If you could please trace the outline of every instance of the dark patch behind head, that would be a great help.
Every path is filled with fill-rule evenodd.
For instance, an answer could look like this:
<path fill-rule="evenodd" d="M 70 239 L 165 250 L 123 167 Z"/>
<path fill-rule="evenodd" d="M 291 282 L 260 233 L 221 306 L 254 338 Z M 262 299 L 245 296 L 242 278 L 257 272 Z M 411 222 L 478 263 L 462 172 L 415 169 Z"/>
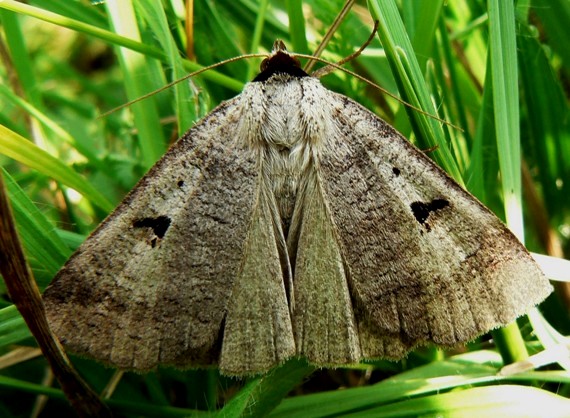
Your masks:
<path fill-rule="evenodd" d="M 298 60 L 288 53 L 281 51 L 277 51 L 271 56 L 263 61 L 261 67 L 261 72 L 254 78 L 253 82 L 262 82 L 267 80 L 272 76 L 279 73 L 286 74 L 300 78 L 308 76 L 308 74 L 300 68 L 300 64 Z"/>

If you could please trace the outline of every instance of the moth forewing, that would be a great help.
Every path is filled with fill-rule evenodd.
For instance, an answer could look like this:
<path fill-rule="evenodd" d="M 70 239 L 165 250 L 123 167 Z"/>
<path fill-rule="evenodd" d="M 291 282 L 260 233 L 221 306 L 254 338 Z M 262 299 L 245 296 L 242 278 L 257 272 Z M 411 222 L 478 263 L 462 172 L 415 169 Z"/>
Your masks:
<path fill-rule="evenodd" d="M 338 137 L 329 137 L 325 149 L 335 152 L 323 152 L 320 164 L 324 188 L 342 242 L 344 258 L 349 268 L 355 306 L 360 323 L 366 323 L 367 334 L 375 327 L 377 335 L 399 335 L 403 345 L 411 347 L 427 342 L 448 346 L 468 341 L 489 330 L 509 323 L 545 298 L 551 291 L 551 286 L 526 250 L 501 221 L 392 128 L 361 106 L 347 98 L 333 94 L 343 110 L 337 112 L 339 127 L 348 126 Z M 367 356 L 382 356 L 382 350 L 374 353 L 371 347 L 365 350 Z"/>
<path fill-rule="evenodd" d="M 194 367 L 219 364 L 222 373 L 240 375 L 261 373 L 298 354 L 320 367 L 357 362 L 364 358 L 401 358 L 416 345 L 430 343 L 451 347 L 514 320 L 551 293 L 551 286 L 523 246 L 496 217 L 386 123 L 354 101 L 325 89 L 317 79 L 307 76 L 280 43 L 265 62 L 262 71 L 237 98 L 219 106 L 182 137 L 153 168 L 62 268 L 44 294 L 48 319 L 56 334 L 70 350 L 124 369 L 147 370 L 161 364 Z"/>
<path fill-rule="evenodd" d="M 234 139 L 242 109 L 234 99 L 220 106 L 183 136 L 138 184 L 119 206 L 82 245 L 57 275 L 44 294 L 47 316 L 54 331 L 69 349 L 77 354 L 90 356 L 123 369 L 149 370 L 161 363 L 182 366 L 216 364 L 219 360 L 219 353 L 221 329 L 232 287 L 243 260 L 246 238 L 250 227 L 258 172 L 254 155 Z M 169 227 L 161 229 L 159 219 L 170 219 Z M 231 195 L 231 204 L 221 201 Z"/>

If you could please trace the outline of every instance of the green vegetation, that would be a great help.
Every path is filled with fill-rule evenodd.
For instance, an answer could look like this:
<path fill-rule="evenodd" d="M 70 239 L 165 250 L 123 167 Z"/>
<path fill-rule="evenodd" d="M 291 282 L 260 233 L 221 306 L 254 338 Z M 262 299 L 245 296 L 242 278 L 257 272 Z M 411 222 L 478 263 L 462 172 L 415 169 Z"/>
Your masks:
<path fill-rule="evenodd" d="M 11 0 L 0 3 L 0 18 L 3 44 L 0 91 L 0 161 L 25 251 L 40 289 L 44 288 L 67 258 L 179 135 L 223 100 L 236 95 L 257 70 L 260 59 L 243 60 L 211 70 L 156 95 L 98 119 L 99 114 L 137 98 L 206 65 L 245 53 L 268 51 L 276 38 L 284 39 L 292 51 L 304 53 L 314 50 L 342 7 L 342 1 L 196 0 L 193 25 L 195 60 L 189 60 L 182 0 L 125 0 L 104 2 L 33 0 L 28 5 Z M 346 65 L 414 106 L 461 128 L 443 125 L 339 70 L 323 78 L 324 84 L 374 110 L 422 149 L 434 149 L 430 156 L 504 220 L 532 251 L 568 258 L 570 230 L 570 114 L 568 104 L 570 68 L 570 3 L 566 0 L 501 0 L 413 1 L 373 0 L 355 5 L 326 48 L 323 57 L 335 62 L 355 51 L 370 35 L 373 17 L 380 21 L 378 36 L 359 58 Z M 567 416 L 570 409 L 570 359 L 552 356 L 543 369 L 506 376 L 496 375 L 504 364 L 556 346 L 570 330 L 568 302 L 561 291 L 541 305 L 545 318 L 537 311 L 510 326 L 450 353 L 431 348 L 419 349 L 401 362 L 378 361 L 343 369 L 315 371 L 301 361 L 293 360 L 266 376 L 245 381 L 222 377 L 214 370 L 183 371 L 164 369 L 146 375 L 124 374 L 108 402 L 114 411 L 129 416 L 177 416 L 202 415 L 216 411 L 225 416 L 334 416 L 339 415 L 389 417 L 418 416 L 472 417 L 487 416 Z M 37 347 L 18 311 L 4 297 L 0 302 L 0 378 L 0 416 L 27 416 L 48 397 L 44 413 L 63 416 L 71 410 L 56 382 L 49 382 L 47 361 L 38 354 L 28 360 L 21 347 Z M 99 393 L 115 372 L 89 360 L 71 358 L 82 376 Z"/>

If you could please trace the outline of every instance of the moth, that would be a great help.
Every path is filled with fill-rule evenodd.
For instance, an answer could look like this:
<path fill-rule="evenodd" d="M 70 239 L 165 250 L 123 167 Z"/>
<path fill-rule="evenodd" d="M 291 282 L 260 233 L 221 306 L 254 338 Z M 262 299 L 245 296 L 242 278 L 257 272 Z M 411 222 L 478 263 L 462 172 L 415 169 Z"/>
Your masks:
<path fill-rule="evenodd" d="M 61 269 L 44 293 L 45 310 L 53 331 L 70 351 L 125 370 L 148 371 L 162 364 L 185 368 L 217 365 L 226 375 L 251 375 L 265 372 L 295 355 L 321 367 L 343 365 L 376 358 L 400 359 L 416 346 L 430 343 L 450 348 L 510 322 L 541 301 L 551 292 L 550 284 L 521 243 L 501 221 L 389 125 L 353 100 L 328 90 L 302 70 L 297 59 L 278 41 L 255 79 L 236 97 L 223 103 L 194 126 L 156 164 Z"/>

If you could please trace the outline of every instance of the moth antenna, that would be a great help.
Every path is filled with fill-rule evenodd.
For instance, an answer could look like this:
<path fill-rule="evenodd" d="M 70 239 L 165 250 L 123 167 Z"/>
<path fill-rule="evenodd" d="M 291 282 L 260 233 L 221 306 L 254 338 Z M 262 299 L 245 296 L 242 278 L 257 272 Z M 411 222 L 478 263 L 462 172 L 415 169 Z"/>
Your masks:
<path fill-rule="evenodd" d="M 355 2 L 355 0 L 347 0 L 339 14 L 338 14 L 328 30 L 324 36 L 322 41 L 315 51 L 313 55 L 316 57 L 320 57 L 322 53 L 330 41 L 335 32 L 350 10 L 352 6 Z M 317 61 L 312 60 L 307 63 L 303 69 L 305 72 L 310 73 L 316 62 Z"/>
<path fill-rule="evenodd" d="M 301 58 L 310 59 L 326 64 L 333 68 L 344 72 L 358 79 L 379 90 L 385 94 L 391 97 L 401 104 L 410 108 L 428 117 L 453 128 L 461 132 L 463 132 L 462 128 L 421 109 L 405 101 L 400 98 L 379 85 L 358 74 L 339 65 L 320 58 L 305 54 L 301 54 L 295 53 L 294 55 Z M 310 75 L 313 76 L 321 70 L 318 70 Z M 328 70 L 326 74 L 331 73 Z M 339 62 L 347 62 L 342 60 Z"/>
<path fill-rule="evenodd" d="M 266 57 L 268 54 L 255 53 L 257 54 L 247 54 L 230 58 L 208 66 L 204 67 L 199 70 L 192 72 L 181 78 L 171 82 L 160 88 L 141 96 L 136 99 L 114 108 L 99 115 L 98 118 L 103 118 L 117 111 L 143 100 L 160 92 L 166 90 L 179 83 L 202 73 L 226 64 L 238 61 L 244 59 Z"/>
<path fill-rule="evenodd" d="M 319 57 L 311 55 L 294 53 L 292 55 L 310 60 L 312 62 L 320 62 L 326 64 L 324 67 L 310 74 L 317 78 L 330 74 L 333 70 L 337 69 L 358 79 L 379 90 L 404 105 L 422 114 L 462 132 L 461 128 L 427 112 L 403 100 L 377 84 L 354 72 L 343 67 L 342 65 L 358 57 L 372 41 L 377 31 L 379 22 L 375 20 L 373 31 L 367 40 L 359 49 L 349 56 L 344 58 L 337 63 L 333 63 Z M 266 58 L 268 54 L 257 53 L 253 54 L 247 54 L 230 58 L 202 68 L 187 75 L 177 80 L 171 82 L 160 88 L 143 95 L 136 99 L 114 108 L 98 116 L 98 119 L 103 118 L 115 112 L 170 88 L 175 85 L 183 81 L 205 72 L 223 65 L 244 59 L 255 58 Z"/>
<path fill-rule="evenodd" d="M 439 148 L 439 145 L 435 145 L 426 149 L 422 149 L 421 151 L 425 154 L 427 154 L 431 153 L 435 151 Z"/>
<path fill-rule="evenodd" d="M 308 59 L 310 63 L 306 65 L 304 70 L 308 72 L 315 62 L 320 62 L 327 65 L 309 74 L 317 79 L 325 76 L 337 69 L 342 71 L 358 79 L 379 90 L 385 94 L 391 97 L 400 103 L 418 112 L 439 122 L 449 126 L 463 133 L 463 129 L 451 123 L 429 113 L 403 100 L 377 84 L 354 72 L 341 66 L 346 63 L 357 58 L 369 46 L 377 32 L 379 24 L 379 20 L 375 20 L 373 29 L 369 37 L 366 41 L 357 51 L 335 63 L 330 62 L 319 57 L 322 51 L 321 47 L 324 47 L 325 43 L 329 40 L 332 35 L 331 31 L 327 32 L 325 38 L 331 33 L 329 39 L 325 39 L 317 49 L 314 56 L 294 53 L 295 56 Z M 346 10 L 343 10 L 339 16 L 341 20 L 342 13 Z M 350 0 L 344 6 L 349 6 Z M 338 17 L 333 24 L 337 23 Z"/>
<path fill-rule="evenodd" d="M 369 46 L 377 32 L 379 24 L 379 20 L 375 20 L 373 29 L 369 37 L 365 42 L 359 49 L 348 56 L 342 59 L 335 64 L 341 66 L 348 62 L 353 60 L 360 56 L 363 51 Z M 325 66 L 311 73 L 312 76 L 319 78 L 329 74 L 336 69 L 330 63 Z M 313 64 L 316 60 L 311 61 Z M 306 66 L 309 67 L 309 65 Z"/>

